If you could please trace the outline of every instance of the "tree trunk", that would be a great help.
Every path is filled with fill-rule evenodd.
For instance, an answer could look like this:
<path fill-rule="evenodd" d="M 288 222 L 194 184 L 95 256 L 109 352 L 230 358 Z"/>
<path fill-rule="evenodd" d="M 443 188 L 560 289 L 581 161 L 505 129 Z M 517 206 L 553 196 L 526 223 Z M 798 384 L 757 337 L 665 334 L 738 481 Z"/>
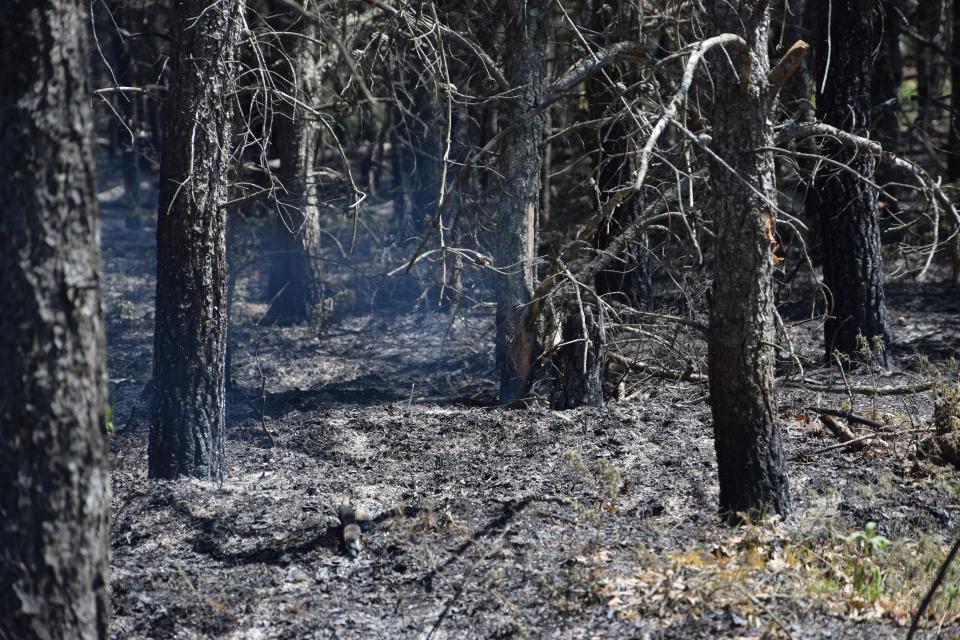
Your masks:
<path fill-rule="evenodd" d="M 948 175 L 951 181 L 960 181 L 960 0 L 954 0 L 953 4 L 951 58 L 951 115 L 949 133 Z"/>
<path fill-rule="evenodd" d="M 553 359 L 555 370 L 555 381 L 551 397 L 551 407 L 556 410 L 572 409 L 581 406 L 603 406 L 602 377 L 604 366 L 605 329 L 602 307 L 584 304 L 582 316 L 580 307 L 570 309 L 562 329 L 563 342 Z"/>
<path fill-rule="evenodd" d="M 597 179 L 601 202 L 605 202 L 622 187 L 630 182 L 634 169 L 629 142 L 631 120 L 621 118 L 606 126 L 598 126 L 596 130 Z M 596 291 L 599 295 L 619 297 L 619 301 L 639 308 L 649 298 L 652 288 L 647 265 L 646 248 L 642 242 L 631 242 L 623 254 L 617 256 L 614 268 L 601 271 L 595 278 Z M 598 119 L 622 113 L 625 108 L 620 97 L 620 90 L 610 82 L 626 85 L 627 75 L 620 65 L 610 65 L 587 81 L 590 119 Z M 642 210 L 642 204 L 638 197 L 629 197 L 614 210 L 609 219 L 604 221 L 596 235 L 595 246 L 598 251 L 605 251 L 612 240 L 620 235 L 623 229 L 634 221 L 638 211 Z M 629 29 L 636 24 L 631 3 L 618 0 L 611 6 L 606 3 L 599 3 L 592 16 L 593 29 L 601 33 L 612 24 L 623 29 Z"/>
<path fill-rule="evenodd" d="M 502 177 L 495 211 L 498 267 L 507 273 L 499 277 L 497 285 L 497 361 L 500 377 L 500 404 L 507 406 L 522 400 L 529 393 L 534 361 L 540 352 L 530 322 L 530 302 L 536 279 L 536 252 L 541 169 L 540 145 L 543 139 L 544 121 L 542 115 L 528 116 L 528 112 L 543 99 L 549 0 L 514 1 L 509 2 L 510 15 L 506 25 L 506 49 L 504 53 L 504 68 L 507 79 L 518 91 L 503 108 L 507 126 L 518 125 L 514 132 L 505 137 L 500 147 L 497 170 Z"/>
<path fill-rule="evenodd" d="M 825 347 L 827 358 L 831 359 L 835 349 L 850 356 L 861 351 L 863 335 L 873 346 L 875 340 L 882 340 L 885 347 L 878 359 L 886 364 L 889 338 L 885 322 L 882 263 L 876 189 L 848 171 L 825 165 L 820 168 L 806 205 L 817 213 L 823 249 L 823 281 L 829 291 L 830 305 L 825 327 Z M 874 0 L 835 0 L 829 13 L 821 7 L 814 49 L 816 58 L 817 115 L 823 122 L 860 135 L 868 135 L 871 125 L 870 114 Z M 853 152 L 826 139 L 821 150 L 826 156 L 850 166 L 854 171 L 870 180 L 874 177 L 875 159 L 871 156 Z"/>
<path fill-rule="evenodd" d="M 184 474 L 209 479 L 222 479 L 224 439 L 224 367 L 227 319 L 225 269 L 225 208 L 230 170 L 232 117 L 224 111 L 232 104 L 236 69 L 235 54 L 243 23 L 244 0 L 226 0 L 212 5 L 202 0 L 175 1 L 171 14 L 172 41 L 165 131 L 162 151 L 157 236 L 157 280 L 154 361 L 155 396 L 149 446 L 149 476 L 155 478 L 173 478 Z"/>
<path fill-rule="evenodd" d="M 875 139 L 889 152 L 898 153 L 900 149 L 900 130 L 899 115 L 901 111 L 899 96 L 903 80 L 903 59 L 900 51 L 901 21 L 899 14 L 900 0 L 881 0 L 881 10 L 876 13 L 875 34 L 881 37 L 877 45 L 871 85 L 871 97 L 873 109 L 871 127 Z M 884 165 L 876 166 L 877 183 L 898 200 L 905 190 L 893 184 L 897 179 L 896 173 Z M 900 224 L 896 217 L 898 205 L 896 200 L 878 194 L 889 224 Z"/>
<path fill-rule="evenodd" d="M 95 189 L 87 41 L 88 5 L 78 0 L 8 0 L 0 4 L 0 149 L 0 291 L 5 309 L 0 320 L 0 462 L 0 516 L 0 637 L 20 640 L 59 638 L 107 638 L 110 486 L 106 445 L 107 402 L 99 254 L 100 228 Z"/>
<path fill-rule="evenodd" d="M 942 69 L 934 47 L 942 43 L 944 0 L 922 0 L 917 4 L 916 29 L 922 37 L 926 38 L 933 46 L 923 43 L 917 43 L 916 53 L 918 110 L 916 124 L 921 133 L 934 133 L 931 128 L 938 111 L 942 82 Z"/>
<path fill-rule="evenodd" d="M 719 476 L 721 512 L 732 521 L 742 513 L 750 517 L 770 511 L 784 515 L 790 510 L 790 496 L 785 459 L 776 418 L 773 345 L 775 341 L 772 278 L 773 259 L 771 241 L 775 220 L 769 203 L 776 201 L 774 162 L 771 151 L 744 152 L 749 149 L 768 149 L 773 146 L 772 107 L 767 76 L 769 69 L 767 49 L 769 18 L 760 0 L 714 4 L 713 15 L 715 32 L 739 34 L 747 40 L 752 71 L 745 91 L 741 89 L 740 73 L 739 52 L 733 47 L 713 55 L 715 93 L 712 106 L 713 150 L 729 164 L 729 168 L 713 162 L 710 167 L 710 183 L 716 210 L 715 274 L 712 289 L 709 331 L 710 398 Z M 754 188 L 745 188 L 744 180 Z"/>
<path fill-rule="evenodd" d="M 278 176 L 285 191 L 279 199 L 279 219 L 276 230 L 276 244 L 271 255 L 268 289 L 270 308 L 266 320 L 280 324 L 309 322 L 322 297 L 319 265 L 320 241 L 320 224 L 315 171 L 315 163 L 319 146 L 318 133 L 314 115 L 309 113 L 299 104 L 278 101 L 278 112 L 274 118 L 275 138 L 280 161 Z M 295 77 L 287 78 L 288 90 L 301 104 L 314 105 L 318 84 L 315 51 L 316 26 L 301 20 L 285 27 L 288 32 L 299 31 L 304 37 L 292 35 L 282 39 L 288 54 L 296 62 Z M 285 61 L 280 69 L 288 69 Z"/>

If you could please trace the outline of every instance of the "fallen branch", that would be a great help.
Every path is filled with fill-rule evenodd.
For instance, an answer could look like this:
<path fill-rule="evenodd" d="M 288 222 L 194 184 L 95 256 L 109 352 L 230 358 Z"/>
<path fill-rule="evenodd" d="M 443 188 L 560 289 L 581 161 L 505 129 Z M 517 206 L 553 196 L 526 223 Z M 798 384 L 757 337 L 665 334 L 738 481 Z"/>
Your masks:
<path fill-rule="evenodd" d="M 936 387 L 938 382 L 934 381 L 899 387 L 849 386 L 830 385 L 804 380 L 798 381 L 787 381 L 781 384 L 785 387 L 800 388 L 828 393 L 868 395 L 875 396 L 886 396 L 909 395 L 928 391 Z"/>
<path fill-rule="evenodd" d="M 607 358 L 626 367 L 630 370 L 647 374 L 654 377 L 678 381 L 701 382 L 708 382 L 708 377 L 704 374 L 698 373 L 691 370 L 681 371 L 668 369 L 637 360 L 632 360 L 614 352 L 608 352 Z"/>
<path fill-rule="evenodd" d="M 844 410 L 812 406 L 805 408 L 809 411 L 815 412 L 822 415 L 838 417 L 845 419 L 849 422 L 861 424 L 879 430 L 884 429 L 884 425 L 879 422 Z"/>
<path fill-rule="evenodd" d="M 795 455 L 792 459 L 795 460 L 820 454 L 835 450 L 846 448 L 865 441 L 883 436 L 885 437 L 919 433 L 926 433 L 933 432 L 934 428 L 918 428 L 916 429 L 910 429 L 893 432 L 881 432 L 873 433 L 858 437 L 851 440 L 806 452 Z"/>
<path fill-rule="evenodd" d="M 830 416 L 825 414 L 820 416 L 820 421 L 841 443 L 846 444 L 851 443 L 857 439 L 857 436 L 847 427 L 838 423 Z"/>

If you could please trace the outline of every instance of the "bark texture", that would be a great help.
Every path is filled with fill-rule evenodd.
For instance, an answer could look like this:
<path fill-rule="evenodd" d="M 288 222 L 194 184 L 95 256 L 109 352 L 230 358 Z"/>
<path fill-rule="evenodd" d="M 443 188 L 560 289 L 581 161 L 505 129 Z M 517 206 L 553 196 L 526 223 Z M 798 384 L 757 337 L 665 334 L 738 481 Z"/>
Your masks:
<path fill-rule="evenodd" d="M 950 179 L 954 181 L 960 181 L 960 0 L 954 0 L 952 11 L 952 32 L 951 49 L 952 57 L 950 69 L 951 85 L 951 112 L 949 132 L 948 159 L 948 174 Z"/>
<path fill-rule="evenodd" d="M 276 245 L 271 257 L 268 287 L 268 298 L 271 304 L 267 320 L 281 324 L 291 324 L 311 321 L 314 307 L 321 302 L 322 294 L 318 256 L 320 251 L 320 224 L 315 167 L 319 149 L 318 130 L 315 118 L 303 105 L 315 105 L 318 90 L 316 25 L 301 20 L 283 25 L 283 30 L 290 35 L 282 38 L 286 53 L 295 65 L 290 75 L 290 63 L 283 61 L 279 68 L 288 74 L 289 93 L 299 101 L 295 105 L 283 100 L 277 100 L 278 111 L 274 123 L 275 142 L 280 161 L 279 178 L 285 191 L 279 199 Z"/>
<path fill-rule="evenodd" d="M 578 307 L 571 309 L 567 316 L 562 329 L 563 342 L 553 359 L 555 368 L 555 382 L 551 396 L 551 407 L 556 410 L 572 409 L 581 406 L 603 406 L 602 377 L 604 366 L 605 329 L 602 307 L 584 304 L 582 310 Z"/>
<path fill-rule="evenodd" d="M 591 119 L 600 119 L 616 114 L 621 116 L 608 125 L 597 128 L 597 183 L 601 202 L 605 202 L 622 186 L 629 183 L 635 169 L 630 144 L 629 135 L 633 122 L 626 119 L 619 83 L 625 87 L 636 79 L 629 76 L 628 65 L 610 65 L 601 73 L 595 75 L 586 83 Z M 616 257 L 615 267 L 600 272 L 595 279 L 597 294 L 619 297 L 621 301 L 636 307 L 642 306 L 649 297 L 652 287 L 648 269 L 644 234 L 640 242 L 630 242 L 625 251 Z M 612 3 L 598 2 L 591 17 L 593 29 L 601 33 L 612 24 L 620 30 L 629 32 L 638 22 L 634 4 L 625 0 L 617 0 Z M 629 197 L 617 207 L 600 227 L 596 237 L 597 251 L 605 251 L 612 240 L 620 235 L 623 229 L 634 221 L 644 206 L 638 197 Z"/>
<path fill-rule="evenodd" d="M 72 638 L 107 638 L 110 485 L 106 454 L 106 421 L 107 401 L 100 285 L 99 223 L 91 143 L 92 128 L 87 44 L 88 4 L 77 0 L 9 0 L 0 4 L 0 175 L 0 293 L 4 306 L 0 321 L 0 487 L 0 637 L 20 640 Z"/>
<path fill-rule="evenodd" d="M 715 162 L 710 165 L 710 183 L 716 204 L 715 270 L 709 328 L 710 397 L 719 475 L 721 513 L 734 520 L 740 512 L 751 516 L 770 511 L 786 515 L 791 503 L 786 465 L 775 409 L 774 369 L 774 314 L 772 283 L 773 259 L 771 241 L 775 220 L 769 203 L 776 200 L 774 165 L 771 151 L 747 151 L 773 146 L 767 46 L 769 23 L 764 1 L 745 1 L 715 4 L 712 13 L 715 33 L 735 33 L 746 39 L 750 62 L 748 82 L 741 83 L 741 74 L 745 73 L 740 48 L 728 47 L 729 57 L 721 52 L 713 56 L 715 91 L 710 120 L 715 134 L 712 149 L 732 167 L 732 171 Z"/>
<path fill-rule="evenodd" d="M 496 208 L 497 258 L 499 268 L 507 272 L 497 280 L 497 361 L 500 377 L 500 404 L 510 405 L 524 398 L 530 390 L 532 368 L 539 351 L 529 320 L 531 296 L 536 282 L 536 253 L 541 170 L 540 146 L 543 140 L 544 122 L 542 115 L 526 115 L 543 99 L 549 0 L 508 1 L 510 14 L 506 26 L 504 70 L 510 85 L 519 89 L 503 109 L 507 126 L 520 123 L 514 133 L 505 137 L 500 147 L 497 172 L 502 176 Z"/>
<path fill-rule="evenodd" d="M 231 115 L 225 112 L 232 104 L 236 66 L 235 53 L 242 29 L 243 0 L 226 0 L 213 4 L 200 0 L 179 0 L 173 3 L 170 19 L 172 38 L 165 134 L 162 150 L 157 236 L 157 262 L 156 327 L 154 343 L 154 371 L 155 393 L 149 444 L 149 475 L 154 478 L 172 478 L 183 475 L 214 479 L 223 477 L 224 372 L 227 314 L 225 271 L 225 209 L 230 169 Z"/>
<path fill-rule="evenodd" d="M 831 167 L 821 167 L 806 204 L 817 216 L 823 250 L 823 281 L 829 291 L 830 307 L 825 326 L 825 349 L 828 360 L 835 349 L 852 356 L 860 350 L 860 334 L 872 343 L 878 338 L 889 346 L 889 336 L 886 326 L 879 220 L 876 189 L 850 172 Z M 829 13 L 821 6 L 815 44 L 817 95 L 817 115 L 823 122 L 860 135 L 867 135 L 871 125 L 871 92 L 872 50 L 875 0 L 835 0 Z M 860 175 L 873 180 L 876 160 L 871 156 L 858 154 L 827 139 L 821 151 L 833 160 L 847 164 Z M 880 358 L 886 364 L 886 350 Z"/>

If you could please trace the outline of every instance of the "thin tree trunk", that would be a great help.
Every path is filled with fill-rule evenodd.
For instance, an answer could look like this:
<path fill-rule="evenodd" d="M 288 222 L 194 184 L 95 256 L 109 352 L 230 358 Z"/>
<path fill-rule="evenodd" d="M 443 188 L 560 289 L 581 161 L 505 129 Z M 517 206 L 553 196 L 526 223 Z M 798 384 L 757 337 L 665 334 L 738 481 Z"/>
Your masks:
<path fill-rule="evenodd" d="M 745 1 L 714 4 L 713 19 L 716 33 L 732 32 L 746 39 L 752 64 L 747 90 L 741 90 L 741 66 L 730 63 L 740 59 L 733 48 L 713 56 L 715 92 L 711 116 L 714 135 L 712 148 L 731 167 L 710 164 L 710 182 L 715 201 L 717 238 L 709 331 L 710 398 L 719 476 L 721 513 L 734 520 L 742 513 L 751 516 L 770 511 L 786 515 L 791 505 L 786 466 L 776 414 L 774 379 L 774 312 L 772 282 L 773 257 L 770 243 L 776 219 L 769 203 L 776 200 L 774 161 L 771 151 L 743 152 L 747 149 L 769 149 L 773 144 L 772 107 L 767 76 L 769 69 L 767 46 L 769 22 L 764 1 Z M 754 188 L 745 188 L 744 180 Z"/>
<path fill-rule="evenodd" d="M 529 321 L 531 296 L 536 282 L 536 254 L 542 159 L 540 148 L 543 139 L 544 123 L 542 115 L 528 116 L 528 112 L 543 99 L 549 0 L 519 0 L 509 2 L 510 15 L 506 25 L 505 73 L 510 85 L 519 89 L 503 109 L 507 125 L 522 122 L 511 136 L 506 136 L 500 148 L 497 170 L 502 177 L 496 208 L 497 252 L 499 267 L 507 272 L 497 280 L 497 361 L 500 377 L 500 405 L 511 405 L 523 399 L 529 392 L 534 361 L 540 352 Z"/>
<path fill-rule="evenodd" d="M 835 349 L 852 356 L 861 351 L 863 337 L 872 344 L 881 339 L 885 350 L 878 360 L 887 363 L 886 348 L 889 344 L 889 335 L 886 328 L 880 234 L 876 189 L 850 172 L 825 166 L 820 169 L 808 199 L 808 206 L 817 212 L 823 249 L 823 280 L 829 291 L 830 307 L 825 326 L 825 352 L 830 360 Z M 835 0 L 829 13 L 821 7 L 815 45 L 817 89 L 817 117 L 826 123 L 865 136 L 871 127 L 870 113 L 874 0 Z M 854 154 L 829 140 L 824 142 L 823 151 L 828 157 L 848 165 L 860 175 L 872 181 L 876 162 L 872 156 Z"/>
<path fill-rule="evenodd" d="M 551 396 L 551 407 L 556 410 L 572 409 L 581 406 L 603 406 L 602 379 L 606 338 L 602 306 L 584 304 L 582 308 L 574 307 L 569 310 L 562 329 L 563 342 L 553 359 L 555 370 L 555 382 Z"/>
<path fill-rule="evenodd" d="M 154 357 L 155 398 L 149 444 L 149 476 L 155 478 L 173 478 L 184 474 L 211 479 L 223 478 L 224 372 L 227 313 L 226 303 L 225 214 L 230 168 L 232 117 L 223 111 L 232 104 L 236 69 L 235 55 L 243 24 L 244 0 L 226 0 L 212 5 L 204 0 L 175 1 L 170 20 L 173 41 L 160 176 L 160 191 L 157 230 L 157 282 Z"/>
<path fill-rule="evenodd" d="M 61 638 L 91 639 L 107 637 L 110 485 L 106 444 L 107 402 L 99 253 L 100 229 L 95 187 L 87 42 L 88 4 L 77 0 L 8 0 L 0 4 L 0 170 L 0 288 L 4 308 L 0 322 L 0 487 L 0 637 L 21 640 Z"/>
<path fill-rule="evenodd" d="M 622 118 L 608 125 L 597 127 L 597 141 L 598 189 L 603 203 L 629 181 L 634 169 L 629 141 L 630 121 Z M 622 255 L 618 255 L 613 268 L 602 271 L 597 275 L 595 284 L 598 295 L 619 297 L 621 301 L 636 307 L 642 306 L 651 293 L 644 246 L 642 242 L 632 242 Z M 595 75 L 586 83 L 591 119 L 598 119 L 622 113 L 624 109 L 618 88 L 610 82 L 626 85 L 627 73 L 618 65 L 610 65 L 601 73 Z M 615 209 L 608 220 L 601 225 L 594 244 L 598 251 L 605 251 L 613 239 L 619 236 L 623 229 L 634 221 L 638 211 L 642 210 L 642 204 L 638 197 L 630 197 Z M 628 27 L 634 23 L 632 5 L 624 0 L 617 0 L 612 7 L 606 3 L 599 3 L 592 16 L 593 28 L 600 33 L 611 24 Z"/>
<path fill-rule="evenodd" d="M 933 47 L 919 42 L 916 55 L 918 110 L 916 124 L 922 133 L 933 133 L 931 127 L 939 109 L 938 105 L 942 83 L 942 68 L 937 58 L 937 54 Z M 915 18 L 917 31 L 935 46 L 942 42 L 944 0 L 921 0 L 918 4 Z"/>
<path fill-rule="evenodd" d="M 952 42 L 951 47 L 952 57 L 950 70 L 951 74 L 951 116 L 949 134 L 948 174 L 951 181 L 960 181 L 960 0 L 954 0 L 952 10 Z"/>
<path fill-rule="evenodd" d="M 901 21 L 899 14 L 899 0 L 881 0 L 875 23 L 875 30 L 878 40 L 871 84 L 872 113 L 871 126 L 874 136 L 886 150 L 896 154 L 900 149 L 900 130 L 899 115 L 901 111 L 899 95 L 903 79 L 903 59 L 900 51 Z M 892 184 L 897 178 L 890 169 L 882 165 L 876 168 L 877 182 L 898 201 L 904 190 Z M 896 224 L 897 202 L 878 193 L 889 222 Z"/>
<path fill-rule="evenodd" d="M 266 320 L 282 324 L 310 322 L 315 306 L 322 301 L 321 280 L 318 257 L 320 250 L 320 223 L 315 168 L 319 142 L 315 116 L 309 113 L 299 104 L 280 102 L 274 125 L 280 164 L 278 176 L 286 192 L 280 197 L 279 216 L 276 232 L 277 243 L 271 256 L 267 299 L 272 303 Z M 290 90 L 302 104 L 314 104 L 318 87 L 315 51 L 316 28 L 314 24 L 301 22 L 286 26 L 289 31 L 302 31 L 304 37 L 292 36 L 285 38 L 288 53 L 295 62 L 295 78 L 289 78 Z"/>

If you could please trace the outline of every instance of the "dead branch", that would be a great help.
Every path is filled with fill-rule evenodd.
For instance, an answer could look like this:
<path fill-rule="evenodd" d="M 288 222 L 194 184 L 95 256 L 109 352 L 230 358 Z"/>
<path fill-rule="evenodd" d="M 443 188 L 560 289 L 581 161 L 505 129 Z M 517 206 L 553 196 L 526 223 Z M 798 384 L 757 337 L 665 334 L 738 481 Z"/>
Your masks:
<path fill-rule="evenodd" d="M 823 415 L 838 417 L 845 419 L 849 422 L 861 424 L 865 425 L 877 430 L 881 430 L 885 428 L 883 424 L 877 421 L 844 410 L 812 406 L 808 406 L 807 410 Z"/>
<path fill-rule="evenodd" d="M 701 382 L 708 382 L 708 377 L 704 374 L 698 373 L 691 370 L 687 371 L 683 371 L 667 369 L 638 360 L 633 360 L 614 352 L 610 352 L 606 355 L 609 359 L 626 367 L 632 371 L 644 373 L 654 377 L 678 381 Z"/>
<path fill-rule="evenodd" d="M 799 40 L 794 43 L 782 57 L 768 75 L 768 80 L 770 85 L 771 97 L 775 97 L 799 66 L 810 46 L 804 40 Z"/>
<path fill-rule="evenodd" d="M 829 415 L 824 414 L 820 416 L 820 422 L 842 443 L 850 443 L 858 437 L 847 427 L 837 422 Z"/>

